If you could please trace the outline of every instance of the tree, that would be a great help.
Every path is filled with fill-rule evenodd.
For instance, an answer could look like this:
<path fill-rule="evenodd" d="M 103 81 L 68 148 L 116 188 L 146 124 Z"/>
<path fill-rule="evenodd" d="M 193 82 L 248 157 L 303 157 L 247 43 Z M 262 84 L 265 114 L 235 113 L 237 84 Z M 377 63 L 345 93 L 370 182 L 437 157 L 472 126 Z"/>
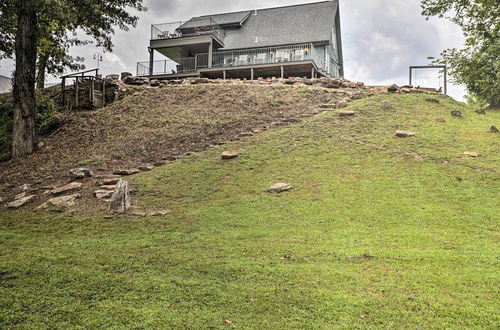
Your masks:
<path fill-rule="evenodd" d="M 16 66 L 14 77 L 13 95 L 14 103 L 14 125 L 12 155 L 14 159 L 34 152 L 36 142 L 35 125 L 35 89 L 37 58 L 39 66 L 39 80 L 44 81 L 45 72 L 55 72 L 66 66 L 76 65 L 75 59 L 67 55 L 69 46 L 83 44 L 89 41 L 79 39 L 77 32 L 82 32 L 92 39 L 98 47 L 102 47 L 107 51 L 112 51 L 113 45 L 111 38 L 115 31 L 115 26 L 125 31 L 131 26 L 136 26 L 138 18 L 126 10 L 133 9 L 141 11 L 146 9 L 142 4 L 143 0 L 3 0 L 0 5 L 0 58 L 15 56 Z"/>
<path fill-rule="evenodd" d="M 478 99 L 487 102 L 493 108 L 500 107 L 500 6 L 498 0 L 422 0 L 423 15 L 428 19 L 433 16 L 448 19 L 461 27 L 466 38 L 465 48 L 460 50 L 454 49 L 444 50 L 441 54 L 441 59 L 435 61 L 441 64 L 448 64 L 450 75 L 456 83 L 465 85 L 469 93 Z"/>

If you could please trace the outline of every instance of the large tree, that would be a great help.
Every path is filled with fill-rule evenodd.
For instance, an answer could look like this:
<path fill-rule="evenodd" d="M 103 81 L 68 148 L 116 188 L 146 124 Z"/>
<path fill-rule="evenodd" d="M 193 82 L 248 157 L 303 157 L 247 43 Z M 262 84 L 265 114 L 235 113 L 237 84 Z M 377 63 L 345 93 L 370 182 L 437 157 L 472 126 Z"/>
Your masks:
<path fill-rule="evenodd" d="M 469 93 L 481 100 L 489 103 L 492 108 L 500 107 L 500 0 L 422 0 L 423 15 L 428 18 L 435 16 L 448 19 L 461 27 L 466 38 L 465 48 L 460 50 L 456 49 L 450 49 L 443 51 L 438 62 L 449 65 L 450 74 L 456 83 L 465 85 Z"/>
<path fill-rule="evenodd" d="M 12 157 L 16 158 L 32 153 L 36 145 L 35 122 L 35 87 L 37 67 L 37 58 L 39 62 L 39 81 L 43 81 L 46 70 L 50 72 L 58 72 L 61 68 L 75 64 L 74 59 L 67 54 L 69 46 L 82 44 L 88 41 L 77 38 L 84 33 L 98 46 L 110 52 L 114 46 L 111 39 L 116 27 L 125 30 L 136 25 L 138 17 L 128 11 L 132 10 L 141 11 L 146 9 L 142 4 L 143 0 L 2 0 L 0 6 L 0 58 L 15 56 L 16 66 L 14 77 L 13 93 L 14 105 L 14 117 Z"/>

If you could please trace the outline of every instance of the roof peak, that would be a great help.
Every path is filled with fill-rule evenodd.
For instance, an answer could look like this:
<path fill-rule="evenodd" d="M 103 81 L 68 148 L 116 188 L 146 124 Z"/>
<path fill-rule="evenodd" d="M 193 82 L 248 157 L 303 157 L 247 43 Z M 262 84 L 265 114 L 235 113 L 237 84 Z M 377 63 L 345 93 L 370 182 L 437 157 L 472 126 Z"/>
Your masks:
<path fill-rule="evenodd" d="M 208 17 L 231 14 L 240 13 L 250 13 L 254 11 L 262 11 L 269 10 L 286 8 L 304 6 L 316 5 L 326 3 L 338 1 L 339 0 L 323 0 L 325 1 L 321 1 L 306 3 L 297 4 L 281 6 L 272 7 L 260 8 L 256 8 L 252 9 L 244 10 L 229 12 L 225 12 L 221 13 L 204 15 L 200 16 L 192 17 L 191 19 L 203 18 Z"/>

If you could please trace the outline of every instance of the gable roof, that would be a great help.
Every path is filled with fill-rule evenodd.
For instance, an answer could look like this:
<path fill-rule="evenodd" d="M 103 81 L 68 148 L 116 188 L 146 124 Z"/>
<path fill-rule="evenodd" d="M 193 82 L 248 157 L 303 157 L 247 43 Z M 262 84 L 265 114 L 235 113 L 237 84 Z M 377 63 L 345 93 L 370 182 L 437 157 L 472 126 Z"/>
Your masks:
<path fill-rule="evenodd" d="M 330 41 L 338 6 L 338 0 L 312 3 L 254 10 L 195 17 L 191 20 L 212 19 L 220 25 L 234 25 L 237 21 L 241 22 L 241 28 L 230 28 L 226 29 L 225 45 L 224 49 L 236 49 L 274 46 L 279 45 Z"/>

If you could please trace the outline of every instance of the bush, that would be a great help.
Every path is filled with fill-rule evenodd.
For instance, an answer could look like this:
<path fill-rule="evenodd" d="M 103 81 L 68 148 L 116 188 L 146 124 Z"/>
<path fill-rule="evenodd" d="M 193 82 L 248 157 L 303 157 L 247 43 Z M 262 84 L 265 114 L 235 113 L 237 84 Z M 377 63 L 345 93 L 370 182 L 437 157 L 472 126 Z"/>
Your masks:
<path fill-rule="evenodd" d="M 37 110 L 36 123 L 36 128 L 38 136 L 46 136 L 62 125 L 63 119 L 59 105 L 54 100 L 56 96 L 49 94 L 36 93 L 37 102 L 36 106 Z M 12 141 L 13 119 L 13 113 L 12 96 L 9 94 L 0 95 L 0 161 L 5 161 L 10 159 Z"/>

